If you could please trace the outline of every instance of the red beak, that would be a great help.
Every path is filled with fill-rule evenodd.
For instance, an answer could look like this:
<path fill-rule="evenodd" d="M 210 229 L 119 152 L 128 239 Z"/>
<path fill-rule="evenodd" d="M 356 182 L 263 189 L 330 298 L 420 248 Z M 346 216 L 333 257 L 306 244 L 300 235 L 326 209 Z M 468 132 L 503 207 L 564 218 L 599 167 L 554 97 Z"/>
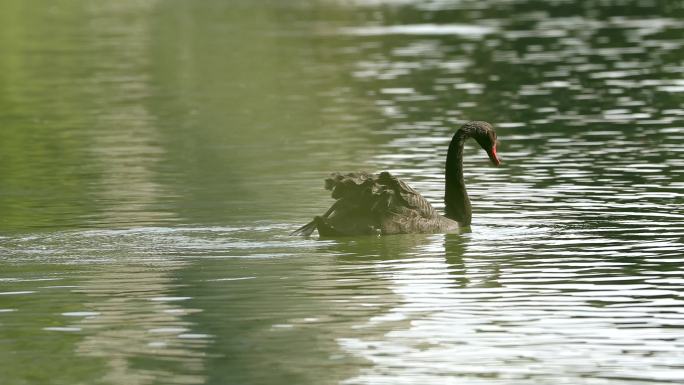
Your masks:
<path fill-rule="evenodd" d="M 495 166 L 498 166 L 502 163 L 497 155 L 496 148 L 496 144 L 494 144 L 491 149 L 487 151 L 487 153 L 491 161 Z"/>

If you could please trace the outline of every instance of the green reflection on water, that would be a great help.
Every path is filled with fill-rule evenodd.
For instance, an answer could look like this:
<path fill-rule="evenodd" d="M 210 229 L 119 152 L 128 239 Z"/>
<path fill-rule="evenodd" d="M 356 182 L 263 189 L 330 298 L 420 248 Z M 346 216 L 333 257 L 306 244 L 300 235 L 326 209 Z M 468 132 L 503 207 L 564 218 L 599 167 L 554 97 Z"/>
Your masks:
<path fill-rule="evenodd" d="M 0 230 L 6 234 L 98 227 L 112 228 L 183 223 L 200 224 L 234 224 L 285 218 L 300 185 L 290 175 L 294 169 L 310 167 L 303 140 L 325 140 L 325 124 L 334 124 L 344 110 L 330 110 L 331 102 L 319 97 L 344 79 L 338 68 L 346 64 L 319 65 L 327 56 L 316 48 L 327 43 L 302 26 L 280 35 L 290 25 L 282 20 L 281 7 L 195 2 L 124 1 L 110 4 L 73 1 L 56 2 L 47 7 L 12 1 L 3 3 L 0 18 L 1 51 L 0 60 Z M 1 377 L 13 383 L 92 384 L 203 383 L 203 341 L 183 343 L 150 330 L 178 322 L 194 310 L 149 302 L 149 296 L 165 297 L 174 289 L 174 278 L 117 250 L 80 249 L 67 243 L 65 259 L 51 258 L 39 264 L 21 262 L 11 269 L 3 268 L 3 277 L 42 277 L 53 272 L 74 275 L 60 280 L 53 304 L 45 288 L 34 293 L 0 296 L 0 308 L 14 311 L 3 315 L 0 324 L 7 326 L 3 339 Z M 102 266 L 68 272 L 60 264 L 73 258 L 109 261 Z M 46 248 L 49 256 L 62 243 L 79 240 L 65 232 Z M 327 171 L 340 148 L 332 151 L 331 160 L 318 158 L 316 166 Z M 340 125 L 334 141 L 344 141 L 344 134 L 360 128 Z M 65 317 L 63 313 L 91 311 L 96 317 Z M 31 247 L 31 241 L 7 246 L 11 252 Z M 193 275 L 180 265 L 171 267 L 186 280 Z M 264 296 L 264 310 L 274 299 Z M 14 292 L 22 285 L 12 284 Z"/>
<path fill-rule="evenodd" d="M 331 99 L 320 97 L 344 80 L 344 61 L 330 65 L 325 40 L 313 34 L 310 27 L 295 26 L 290 31 L 280 7 L 238 4 L 146 1 L 96 5 L 86 2 L 65 2 L 34 10 L 14 1 L 4 5 L 2 72 L 2 115 L 0 183 L 2 226 L 5 230 L 28 228 L 108 227 L 185 222 L 223 223 L 240 219 L 272 219 L 303 186 L 293 185 L 292 170 L 311 167 L 303 142 L 323 139 L 345 110 L 331 111 Z M 334 140 L 341 143 L 360 128 L 338 125 Z M 314 168 L 327 169 L 329 160 L 317 158 Z"/>

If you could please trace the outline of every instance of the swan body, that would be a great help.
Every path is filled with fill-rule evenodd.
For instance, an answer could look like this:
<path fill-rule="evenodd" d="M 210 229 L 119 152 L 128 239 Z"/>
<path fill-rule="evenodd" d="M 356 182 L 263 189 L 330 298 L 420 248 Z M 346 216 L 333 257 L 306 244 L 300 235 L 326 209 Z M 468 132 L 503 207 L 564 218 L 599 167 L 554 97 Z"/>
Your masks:
<path fill-rule="evenodd" d="M 468 138 L 473 137 L 488 154 L 493 164 L 499 165 L 500 161 L 496 153 L 496 134 L 494 129 L 489 123 L 476 121 L 464 124 L 454 135 L 450 143 L 445 168 L 445 216 L 440 215 L 426 199 L 406 183 L 387 172 L 382 172 L 376 175 L 360 172 L 344 174 L 334 172 L 325 181 L 325 188 L 332 191 L 332 196 L 336 201 L 323 215 L 314 217 L 311 221 L 291 234 L 309 236 L 317 229 L 321 237 L 372 234 L 431 233 L 458 233 L 460 228 L 469 226 L 471 222 L 471 205 L 463 181 L 462 158 L 464 142 Z"/>

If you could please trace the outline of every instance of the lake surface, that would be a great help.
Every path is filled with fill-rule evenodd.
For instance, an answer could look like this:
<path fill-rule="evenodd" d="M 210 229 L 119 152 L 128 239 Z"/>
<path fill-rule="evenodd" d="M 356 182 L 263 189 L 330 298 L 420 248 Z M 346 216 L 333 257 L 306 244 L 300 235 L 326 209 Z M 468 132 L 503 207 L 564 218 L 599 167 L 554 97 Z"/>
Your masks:
<path fill-rule="evenodd" d="M 45 384 L 147 385 L 152 384 L 507 384 L 682 384 L 684 375 L 684 5 L 674 1 L 492 1 L 319 0 L 315 1 L 54 1 L 44 4 L 7 0 L 0 5 L 0 381 L 4 385 Z M 330 171 L 387 170 L 402 177 L 442 210 L 443 169 L 447 143 L 457 127 L 467 120 L 487 120 L 497 125 L 503 166 L 494 169 L 474 142 L 466 146 L 466 179 L 474 209 L 472 231 L 459 235 L 410 235 L 322 240 L 287 235 L 333 203 L 322 182 Z"/>

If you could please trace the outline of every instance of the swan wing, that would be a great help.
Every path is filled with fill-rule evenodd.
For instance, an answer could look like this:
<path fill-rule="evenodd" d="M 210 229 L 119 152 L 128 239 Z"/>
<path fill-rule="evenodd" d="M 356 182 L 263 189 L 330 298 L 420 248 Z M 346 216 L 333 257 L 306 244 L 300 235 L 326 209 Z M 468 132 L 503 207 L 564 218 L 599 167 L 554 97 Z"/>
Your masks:
<path fill-rule="evenodd" d="M 395 177 L 388 172 L 383 172 L 377 175 L 364 172 L 346 173 L 332 173 L 325 181 L 326 189 L 331 190 L 333 199 L 344 199 L 346 207 L 353 207 L 355 211 L 371 212 L 377 215 L 397 215 L 428 218 L 438 216 L 437 212 L 425 198 L 403 181 Z"/>
<path fill-rule="evenodd" d="M 433 218 L 439 215 L 437 212 L 429 202 L 419 193 L 402 180 L 395 177 L 388 172 L 381 172 L 378 177 L 378 182 L 383 185 L 395 191 L 395 194 L 401 197 L 405 208 L 416 211 L 419 216 L 425 218 Z"/>

